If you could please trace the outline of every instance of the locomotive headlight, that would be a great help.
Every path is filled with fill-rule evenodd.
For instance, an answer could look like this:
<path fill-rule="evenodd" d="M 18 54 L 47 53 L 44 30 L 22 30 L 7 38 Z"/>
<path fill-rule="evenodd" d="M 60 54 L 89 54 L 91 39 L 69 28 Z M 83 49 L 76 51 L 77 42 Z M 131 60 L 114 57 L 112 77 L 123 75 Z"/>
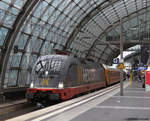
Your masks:
<path fill-rule="evenodd" d="M 64 86 L 63 82 L 59 82 L 58 87 L 59 88 L 61 89 L 65 87 Z"/>
<path fill-rule="evenodd" d="M 48 71 L 45 71 L 45 75 L 47 76 L 48 75 Z"/>
<path fill-rule="evenodd" d="M 33 88 L 33 81 L 30 85 L 30 88 Z"/>

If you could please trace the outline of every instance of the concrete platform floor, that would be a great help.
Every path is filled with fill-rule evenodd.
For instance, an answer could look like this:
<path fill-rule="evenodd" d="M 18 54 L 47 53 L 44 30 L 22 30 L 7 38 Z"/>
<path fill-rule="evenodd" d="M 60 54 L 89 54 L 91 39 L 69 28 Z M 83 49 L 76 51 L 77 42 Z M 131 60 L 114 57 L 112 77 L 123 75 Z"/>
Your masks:
<path fill-rule="evenodd" d="M 69 118 L 67 118 L 71 120 L 68 120 L 69 121 L 150 121 L 150 92 L 145 92 L 145 89 L 142 88 L 142 83 L 140 82 L 134 81 L 132 85 L 133 86 L 128 86 L 124 91 L 124 97 L 120 96 L 120 93 L 115 94 L 115 95 L 101 103 L 100 103 L 95 106 L 84 112 L 82 110 L 82 105 L 81 108 L 74 110 L 70 110 L 70 112 L 68 110 L 68 115 L 70 114 L 70 116 L 73 115 L 72 111 L 73 111 L 76 117 L 72 116 L 73 117 L 74 117 L 73 119 Z M 58 115 L 58 116 L 45 119 L 44 121 L 49 121 L 58 120 L 62 119 L 67 121 L 66 114 L 64 114 L 66 113 Z M 80 115 L 76 115 L 75 113 L 78 111 L 82 112 L 81 113 Z M 87 105 L 92 105 L 88 102 L 89 104 Z M 64 115 L 64 119 L 63 117 Z"/>
<path fill-rule="evenodd" d="M 60 113 L 50 112 L 44 115 L 39 116 L 35 118 L 30 119 L 30 120 L 35 121 L 150 121 L 150 92 L 145 92 L 145 88 L 142 88 L 142 83 L 140 82 L 134 81 L 132 85 L 133 86 L 127 86 L 124 90 L 124 96 L 120 96 L 120 89 L 115 90 L 105 95 L 96 98 L 90 101 L 85 102 L 81 105 L 75 106 L 71 108 L 65 107 L 69 109 L 62 109 L 62 111 L 57 110 L 55 111 Z M 15 120 L 10 120 L 13 121 Z"/>
<path fill-rule="evenodd" d="M 110 98 L 104 102 L 99 104 L 91 109 L 87 111 L 75 118 L 69 121 L 150 121 L 150 92 L 146 92 L 143 90 L 146 90 L 142 88 L 142 83 L 140 82 L 134 81 L 132 86 L 127 87 L 124 91 L 124 96 L 120 96 L 119 93 L 118 93 Z"/>

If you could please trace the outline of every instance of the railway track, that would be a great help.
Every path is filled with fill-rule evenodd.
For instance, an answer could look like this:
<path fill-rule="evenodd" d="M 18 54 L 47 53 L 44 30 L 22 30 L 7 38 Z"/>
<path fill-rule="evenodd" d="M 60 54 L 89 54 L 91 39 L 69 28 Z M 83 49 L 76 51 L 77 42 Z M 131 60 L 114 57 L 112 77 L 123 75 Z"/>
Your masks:
<path fill-rule="evenodd" d="M 41 107 L 37 107 L 34 105 L 26 101 L 28 100 L 24 99 L 21 99 L 23 100 L 14 101 L 10 103 L 9 101 L 9 103 L 1 104 L 0 107 L 0 121 L 4 121 L 4 120 L 19 116 L 27 113 L 41 109 Z"/>
<path fill-rule="evenodd" d="M 2 104 L 0 106 L 0 115 L 2 115 L 12 112 L 10 111 L 14 110 L 14 108 L 17 108 L 22 107 L 22 106 L 27 104 L 26 100 L 21 100 L 17 101 L 15 103 L 15 101 L 10 103 Z M 9 110 L 10 112 L 8 112 Z"/>
<path fill-rule="evenodd" d="M 94 93 L 89 93 L 89 94 L 78 97 L 67 101 L 62 102 L 58 104 L 49 106 L 49 107 L 46 107 L 40 110 L 34 107 L 35 108 L 31 107 L 30 106 L 30 110 L 29 107 L 26 112 L 27 114 L 23 113 L 26 115 L 22 116 L 18 116 L 20 117 L 15 116 L 13 116 L 18 118 L 9 119 L 11 120 L 9 121 L 14 121 L 18 120 L 18 121 L 34 119 L 35 117 L 39 117 L 49 113 L 54 112 L 51 114 L 55 115 L 53 114 L 57 115 L 55 114 L 60 113 L 64 111 L 74 107 L 75 106 L 81 105 L 86 102 L 93 100 L 98 97 L 102 96 L 108 93 L 120 88 L 120 84 L 116 84 L 116 85 L 109 87 L 106 88 L 98 91 L 92 92 Z M 52 108 L 49 108 L 50 106 Z M 21 115 L 23 115 L 22 113 Z"/>

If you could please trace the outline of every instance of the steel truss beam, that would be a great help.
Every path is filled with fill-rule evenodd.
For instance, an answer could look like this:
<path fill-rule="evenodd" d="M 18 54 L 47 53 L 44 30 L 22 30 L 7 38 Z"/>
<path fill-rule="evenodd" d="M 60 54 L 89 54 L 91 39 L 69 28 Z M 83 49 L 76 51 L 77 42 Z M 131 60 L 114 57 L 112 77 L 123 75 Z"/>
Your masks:
<path fill-rule="evenodd" d="M 150 44 L 150 40 L 143 41 L 137 40 L 130 40 L 128 41 L 123 43 L 126 45 L 131 45 L 144 44 Z M 119 41 L 110 41 L 108 42 L 112 45 L 120 45 Z M 100 44 L 96 44 L 99 45 L 108 45 L 108 43 L 98 43 Z"/>

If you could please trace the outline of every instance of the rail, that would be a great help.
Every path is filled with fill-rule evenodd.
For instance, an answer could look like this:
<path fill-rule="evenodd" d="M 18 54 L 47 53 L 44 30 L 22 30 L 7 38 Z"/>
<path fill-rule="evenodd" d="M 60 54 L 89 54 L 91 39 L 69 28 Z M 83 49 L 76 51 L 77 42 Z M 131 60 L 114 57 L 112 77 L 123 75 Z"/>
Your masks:
<path fill-rule="evenodd" d="M 26 109 L 32 106 L 33 107 L 31 104 L 26 101 L 26 99 L 22 99 L 24 100 L 12 101 L 11 103 L 9 102 L 10 103 L 1 104 L 0 107 L 0 121 L 4 121 L 2 120 L 7 119 L 10 117 L 11 118 L 14 112 L 19 110 L 22 109 Z"/>

